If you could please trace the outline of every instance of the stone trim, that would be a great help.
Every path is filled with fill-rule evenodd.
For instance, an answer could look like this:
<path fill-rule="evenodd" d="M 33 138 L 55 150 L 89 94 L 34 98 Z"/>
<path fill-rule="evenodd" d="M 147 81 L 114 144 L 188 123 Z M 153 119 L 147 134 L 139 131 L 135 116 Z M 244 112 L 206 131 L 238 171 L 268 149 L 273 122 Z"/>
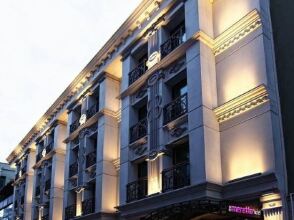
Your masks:
<path fill-rule="evenodd" d="M 214 109 L 218 122 L 223 122 L 239 115 L 250 110 L 259 106 L 269 101 L 269 96 L 266 88 L 263 84 L 259 86 L 235 98 Z"/>
<path fill-rule="evenodd" d="M 216 56 L 220 54 L 242 39 L 244 38 L 252 32 L 259 28 L 262 24 L 261 19 L 259 12 L 255 9 L 249 13 L 236 23 L 233 25 L 228 29 L 215 38 L 214 43 L 213 51 L 215 55 Z"/>

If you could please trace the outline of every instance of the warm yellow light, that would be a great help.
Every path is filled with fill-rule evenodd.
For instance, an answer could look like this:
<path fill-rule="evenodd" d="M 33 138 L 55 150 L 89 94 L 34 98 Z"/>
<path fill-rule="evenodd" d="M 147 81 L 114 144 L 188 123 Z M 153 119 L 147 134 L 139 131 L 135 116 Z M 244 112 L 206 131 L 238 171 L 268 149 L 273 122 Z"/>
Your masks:
<path fill-rule="evenodd" d="M 268 101 L 269 101 L 267 90 L 264 84 L 259 86 L 237 97 L 214 109 L 214 111 L 216 115 L 219 122 L 222 122 L 227 120 L 236 116 L 252 109 Z"/>
<path fill-rule="evenodd" d="M 81 216 L 82 214 L 82 193 L 77 193 L 76 196 L 77 196 L 76 207 L 76 216 Z"/>
<path fill-rule="evenodd" d="M 159 160 L 158 158 L 157 160 L 149 161 L 148 164 L 148 195 L 153 195 L 151 194 L 159 193 L 161 190 L 160 177 Z"/>
<path fill-rule="evenodd" d="M 216 36 L 217 36 L 238 21 L 248 13 L 253 10 L 253 9 L 258 8 L 259 1 L 251 0 L 222 0 L 218 1 L 214 1 L 213 7 L 214 15 L 214 29 Z"/>
<path fill-rule="evenodd" d="M 235 98 L 256 87 L 260 83 L 258 80 L 257 74 L 254 69 L 252 69 L 249 67 L 242 69 L 243 68 L 240 69 L 238 64 L 237 64 L 232 66 L 232 67 L 229 71 L 224 78 L 223 83 L 223 98 L 224 102 L 230 101 L 231 100 Z"/>
<path fill-rule="evenodd" d="M 270 151 L 264 145 L 264 143 L 260 142 L 256 136 L 252 136 L 250 137 L 246 135 L 238 134 L 238 132 L 234 134 L 233 140 L 229 149 L 227 149 L 227 155 L 226 159 L 227 169 L 227 181 L 228 181 L 248 176 L 258 173 L 263 173 L 267 171 L 271 168 L 271 164 L 269 164 L 266 158 L 269 155 L 266 155 L 266 151 Z"/>

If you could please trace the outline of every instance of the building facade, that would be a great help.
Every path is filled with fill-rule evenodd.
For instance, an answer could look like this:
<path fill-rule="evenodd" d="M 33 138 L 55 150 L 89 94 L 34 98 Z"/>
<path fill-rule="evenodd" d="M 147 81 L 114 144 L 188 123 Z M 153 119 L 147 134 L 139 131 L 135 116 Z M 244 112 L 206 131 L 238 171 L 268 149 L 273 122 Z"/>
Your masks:
<path fill-rule="evenodd" d="M 279 43 L 273 33 L 279 23 L 275 18 L 279 8 L 272 7 L 276 1 L 260 0 L 143 0 L 132 14 L 27 134 L 6 160 L 17 166 L 17 174 L 14 184 L 14 218 L 27 220 L 68 219 L 143 219 L 147 220 L 164 219 L 267 219 L 292 219 L 293 212 L 291 188 L 291 156 L 284 153 L 291 151 L 284 138 L 285 130 L 283 126 L 279 90 L 284 87 L 276 66 Z"/>
<path fill-rule="evenodd" d="M 13 183 L 15 176 L 15 169 L 9 166 L 11 165 L 4 163 L 0 163 L 0 219 L 3 220 L 12 220 L 13 218 Z"/>

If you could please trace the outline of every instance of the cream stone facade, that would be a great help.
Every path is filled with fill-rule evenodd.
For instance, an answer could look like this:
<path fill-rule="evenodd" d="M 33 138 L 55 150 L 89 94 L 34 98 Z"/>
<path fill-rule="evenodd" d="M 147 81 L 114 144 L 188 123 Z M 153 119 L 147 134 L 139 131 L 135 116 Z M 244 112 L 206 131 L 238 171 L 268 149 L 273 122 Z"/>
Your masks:
<path fill-rule="evenodd" d="M 33 220 L 105 219 L 142 219 L 146 220 L 171 219 L 187 220 L 198 219 L 292 219 L 291 207 L 280 104 L 271 13 L 271 1 L 265 0 L 143 0 L 126 21 L 73 81 L 8 157 L 8 163 L 16 165 L 18 174 L 15 180 L 14 209 L 15 219 Z"/>

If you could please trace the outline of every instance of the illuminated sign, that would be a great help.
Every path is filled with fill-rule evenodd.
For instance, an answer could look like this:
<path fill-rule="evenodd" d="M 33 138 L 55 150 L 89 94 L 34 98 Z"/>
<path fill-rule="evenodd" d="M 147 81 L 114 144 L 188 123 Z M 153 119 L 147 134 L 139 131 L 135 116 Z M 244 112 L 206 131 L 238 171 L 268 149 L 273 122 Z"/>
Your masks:
<path fill-rule="evenodd" d="M 248 207 L 232 206 L 230 204 L 229 208 L 229 212 L 241 214 L 254 215 L 260 216 L 261 215 L 261 211 L 253 208 Z"/>

